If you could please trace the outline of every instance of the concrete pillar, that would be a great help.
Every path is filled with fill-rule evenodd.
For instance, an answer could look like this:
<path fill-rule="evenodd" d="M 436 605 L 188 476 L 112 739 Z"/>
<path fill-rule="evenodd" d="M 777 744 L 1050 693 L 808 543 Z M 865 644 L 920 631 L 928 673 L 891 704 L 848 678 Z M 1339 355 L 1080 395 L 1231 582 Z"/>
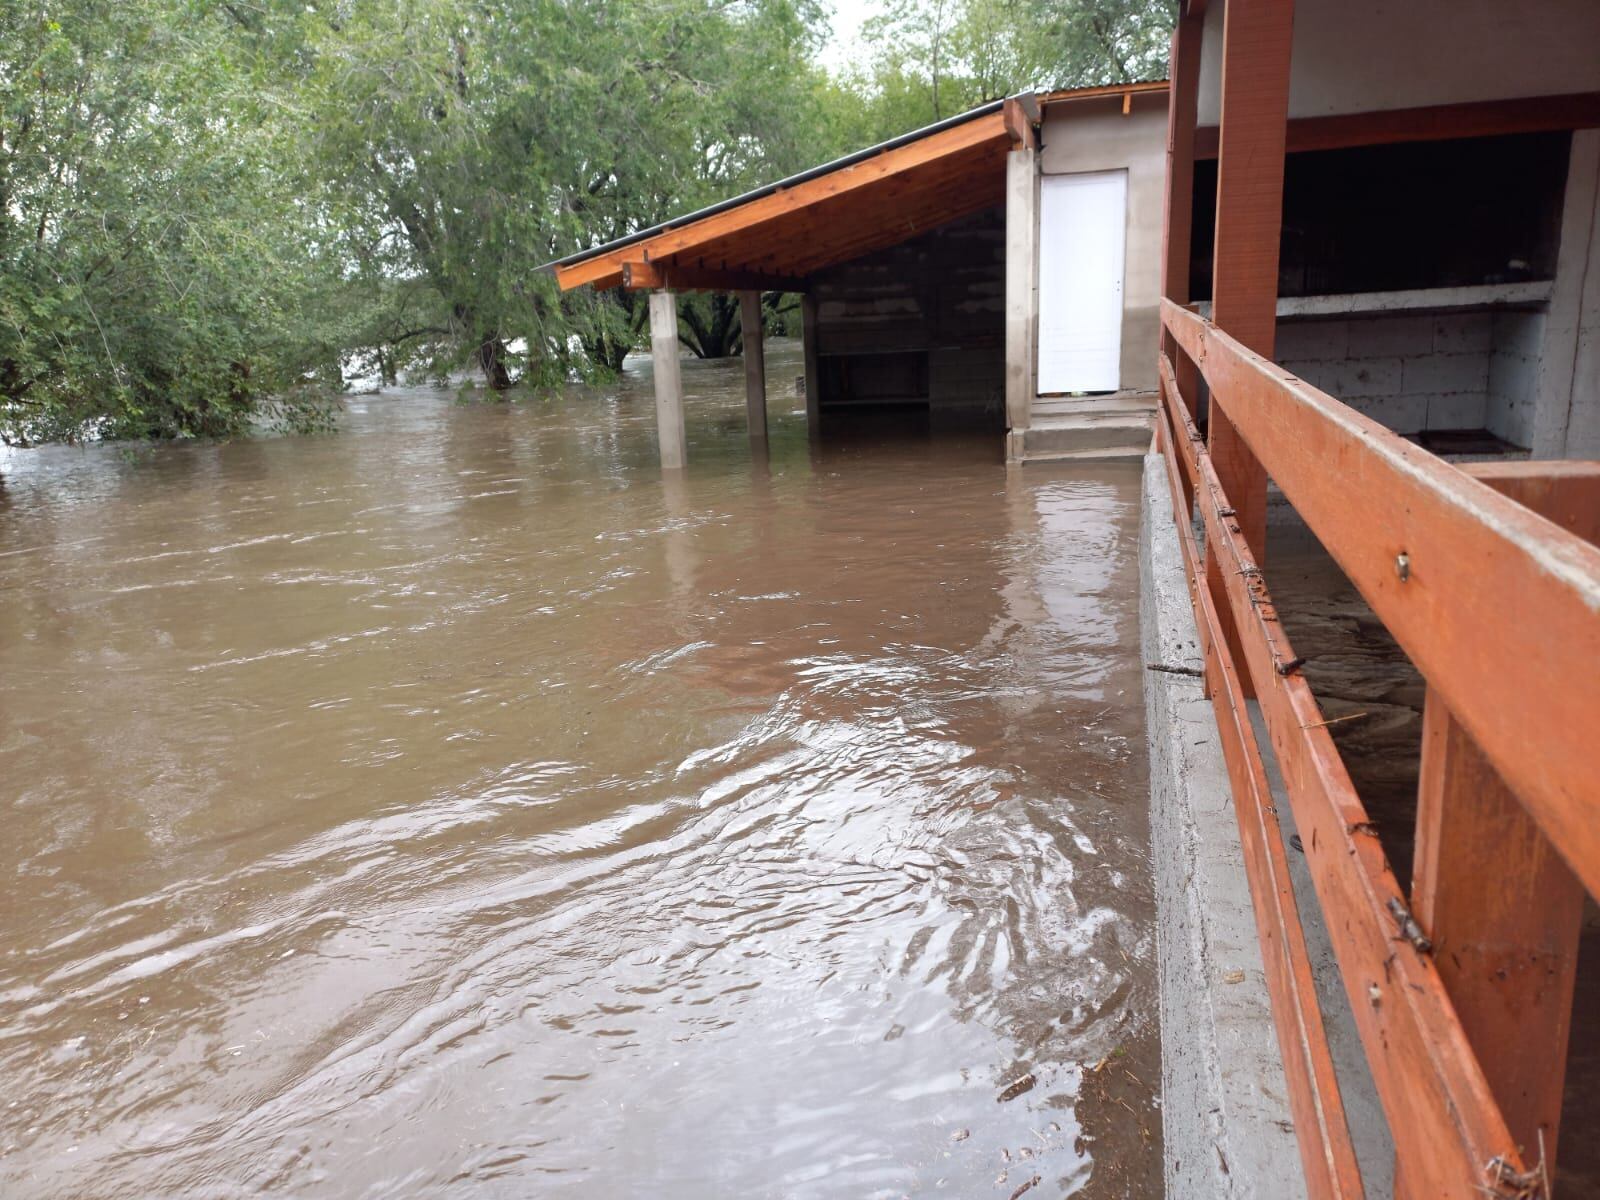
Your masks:
<path fill-rule="evenodd" d="M 653 291 L 649 298 L 651 344 L 658 433 L 662 468 L 677 469 L 685 466 L 687 456 L 679 359 L 678 326 L 675 297 L 671 291 Z"/>
<path fill-rule="evenodd" d="M 1008 428 L 1018 435 L 1030 425 L 1034 386 L 1034 287 L 1037 269 L 1038 207 L 1038 151 L 1032 147 L 1015 147 L 1007 154 L 1006 183 L 1005 334 L 1005 397 Z"/>
<path fill-rule="evenodd" d="M 817 339 L 817 303 L 809 292 L 802 296 L 802 324 L 804 359 L 804 375 L 808 431 L 811 437 L 818 436 L 820 428 L 820 382 Z"/>
<path fill-rule="evenodd" d="M 751 441 L 765 441 L 768 433 L 764 365 L 764 343 L 762 326 L 761 295 L 758 291 L 740 291 L 740 307 L 745 375 L 748 435 Z"/>
<path fill-rule="evenodd" d="M 1555 279 L 1541 331 L 1534 406 L 1532 449 L 1535 458 L 1600 458 L 1600 370 L 1600 130 L 1578 130 L 1573 132 Z"/>

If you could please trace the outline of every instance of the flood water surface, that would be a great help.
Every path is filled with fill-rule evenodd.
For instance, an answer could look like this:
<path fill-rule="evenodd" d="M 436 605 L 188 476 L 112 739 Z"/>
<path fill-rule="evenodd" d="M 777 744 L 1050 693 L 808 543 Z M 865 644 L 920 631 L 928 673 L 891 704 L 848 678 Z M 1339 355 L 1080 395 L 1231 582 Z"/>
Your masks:
<path fill-rule="evenodd" d="M 743 435 L 740 364 L 687 364 L 691 470 L 666 481 L 656 465 L 648 378 L 504 407 L 419 389 L 352 399 L 338 436 L 122 451 L 59 448 L 0 457 L 0 900 L 0 1194 L 8 1196 L 879 1197 L 1145 1196 L 1160 1192 L 1158 1068 L 1137 623 L 1137 472 L 1130 467 L 1005 469 L 996 437 L 858 435 L 809 446 L 793 389 L 797 355 L 773 349 L 771 458 L 753 461 Z"/>

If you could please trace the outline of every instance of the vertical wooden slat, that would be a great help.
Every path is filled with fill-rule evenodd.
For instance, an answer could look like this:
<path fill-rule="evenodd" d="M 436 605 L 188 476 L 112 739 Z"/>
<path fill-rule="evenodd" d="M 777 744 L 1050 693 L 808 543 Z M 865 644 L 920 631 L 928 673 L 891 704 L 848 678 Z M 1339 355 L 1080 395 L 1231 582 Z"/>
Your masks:
<path fill-rule="evenodd" d="M 1504 1118 L 1527 1163 L 1543 1161 L 1553 1177 L 1584 900 L 1584 889 L 1436 692 L 1429 692 L 1425 701 L 1416 852 L 1412 889 L 1413 916 L 1434 944 L 1434 958 L 1443 984 Z"/>
<path fill-rule="evenodd" d="M 1174 29 L 1169 76 L 1169 123 L 1167 147 L 1167 179 L 1163 231 L 1163 296 L 1183 305 L 1189 300 L 1194 192 L 1194 137 L 1197 115 L 1197 98 L 1203 18 L 1183 10 Z M 1178 393 L 1192 417 L 1196 416 L 1200 377 L 1194 363 L 1180 351 L 1170 333 L 1162 326 L 1161 351 L 1173 364 Z"/>
<path fill-rule="evenodd" d="M 1593 714 L 1600 713 L 1600 678 L 1586 664 L 1600 660 L 1600 549 L 1485 486 L 1493 473 L 1527 476 L 1533 468 L 1468 468 L 1479 483 L 1254 354 L 1204 320 L 1164 301 L 1163 321 L 1204 370 L 1211 387 L 1324 545 L 1470 732 L 1584 885 L 1600 896 L 1600 828 L 1594 821 Z M 1404 1179 L 1419 1198 L 1547 1197 L 1534 1148 L 1524 1156 L 1452 1001 L 1433 950 L 1411 929 L 1406 904 L 1302 674 L 1207 454 L 1201 453 L 1199 498 L 1210 552 L 1218 555 L 1261 700 L 1368 1061 L 1404 1166 Z M 1558 510 L 1600 518 L 1600 485 L 1585 501 L 1573 479 L 1595 466 L 1539 464 L 1561 477 L 1559 484 L 1522 485 L 1559 496 Z M 1479 877 L 1480 890 L 1499 884 Z"/>
<path fill-rule="evenodd" d="M 1269 358 L 1274 348 L 1284 165 L 1293 23 L 1293 0 L 1229 0 L 1224 13 L 1212 321 L 1248 347 Z M 1225 413 L 1214 403 L 1208 417 L 1209 451 L 1217 473 L 1235 508 L 1234 521 L 1257 563 L 1265 561 L 1266 472 Z M 1219 613 L 1227 614 L 1225 591 L 1215 557 L 1207 556 L 1206 582 Z M 1235 662 L 1247 662 L 1236 628 L 1224 618 L 1225 631 Z M 1244 679 L 1248 694 L 1254 694 L 1254 680 Z"/>
<path fill-rule="evenodd" d="M 1526 1160 L 1539 1162 L 1553 1178 L 1585 892 L 1579 881 L 1439 695 L 1430 689 L 1425 701 L 1416 849 L 1412 888 L 1413 915 L 1434 943 L 1434 959 L 1454 1008 L 1505 1119 Z M 1470 466 L 1467 471 L 1548 519 L 1591 542 L 1600 541 L 1600 463 L 1517 463 Z"/>
<path fill-rule="evenodd" d="M 1595 820 L 1595 731 L 1600 725 L 1600 643 L 1600 548 L 1544 518 L 1255 354 L 1195 315 L 1164 301 L 1163 318 L 1204 370 L 1214 396 L 1247 435 L 1297 511 L 1432 687 L 1436 687 L 1592 895 L 1600 896 L 1600 821 Z"/>

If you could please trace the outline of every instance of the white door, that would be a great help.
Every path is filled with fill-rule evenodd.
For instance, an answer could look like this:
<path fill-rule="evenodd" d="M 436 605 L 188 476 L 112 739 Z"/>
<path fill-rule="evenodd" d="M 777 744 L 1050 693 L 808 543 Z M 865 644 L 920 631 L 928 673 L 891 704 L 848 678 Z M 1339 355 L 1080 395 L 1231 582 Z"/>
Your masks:
<path fill-rule="evenodd" d="M 1123 306 L 1126 206 L 1126 171 L 1042 176 L 1041 180 L 1038 357 L 1038 390 L 1040 394 L 1111 391 L 1119 389 Z"/>

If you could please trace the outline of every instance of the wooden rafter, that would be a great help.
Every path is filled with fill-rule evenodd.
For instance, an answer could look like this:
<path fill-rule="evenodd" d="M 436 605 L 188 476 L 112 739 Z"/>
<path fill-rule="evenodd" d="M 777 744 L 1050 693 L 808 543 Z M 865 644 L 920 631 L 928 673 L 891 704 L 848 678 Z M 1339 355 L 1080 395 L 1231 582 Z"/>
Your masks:
<path fill-rule="evenodd" d="M 1003 151 L 1011 145 L 1003 111 L 993 111 L 902 145 L 890 147 L 875 156 L 814 177 L 628 245 L 556 268 L 558 282 L 564 290 L 587 284 L 603 287 L 622 283 L 624 263 L 706 256 L 742 268 L 759 250 L 790 233 L 799 234 L 797 248 L 811 249 L 804 236 L 806 210 L 849 199 L 867 199 L 866 215 L 883 217 L 886 206 L 873 204 L 882 188 L 894 181 L 944 191 L 953 209 L 967 203 L 960 189 L 947 186 L 951 177 L 942 169 L 957 161 L 980 169 L 988 157 L 981 152 L 988 147 Z"/>
<path fill-rule="evenodd" d="M 677 291 L 773 291 L 798 292 L 806 290 L 804 279 L 737 269 L 730 270 L 697 265 L 667 264 L 640 261 L 623 263 L 623 286 L 631 290 L 666 289 Z"/>
<path fill-rule="evenodd" d="M 1068 89 L 1041 94 L 1038 99 L 1041 108 L 1060 104 L 1107 99 L 1120 99 L 1124 96 L 1163 92 L 1168 88 L 1168 81 L 1157 80 L 1074 89 Z"/>

